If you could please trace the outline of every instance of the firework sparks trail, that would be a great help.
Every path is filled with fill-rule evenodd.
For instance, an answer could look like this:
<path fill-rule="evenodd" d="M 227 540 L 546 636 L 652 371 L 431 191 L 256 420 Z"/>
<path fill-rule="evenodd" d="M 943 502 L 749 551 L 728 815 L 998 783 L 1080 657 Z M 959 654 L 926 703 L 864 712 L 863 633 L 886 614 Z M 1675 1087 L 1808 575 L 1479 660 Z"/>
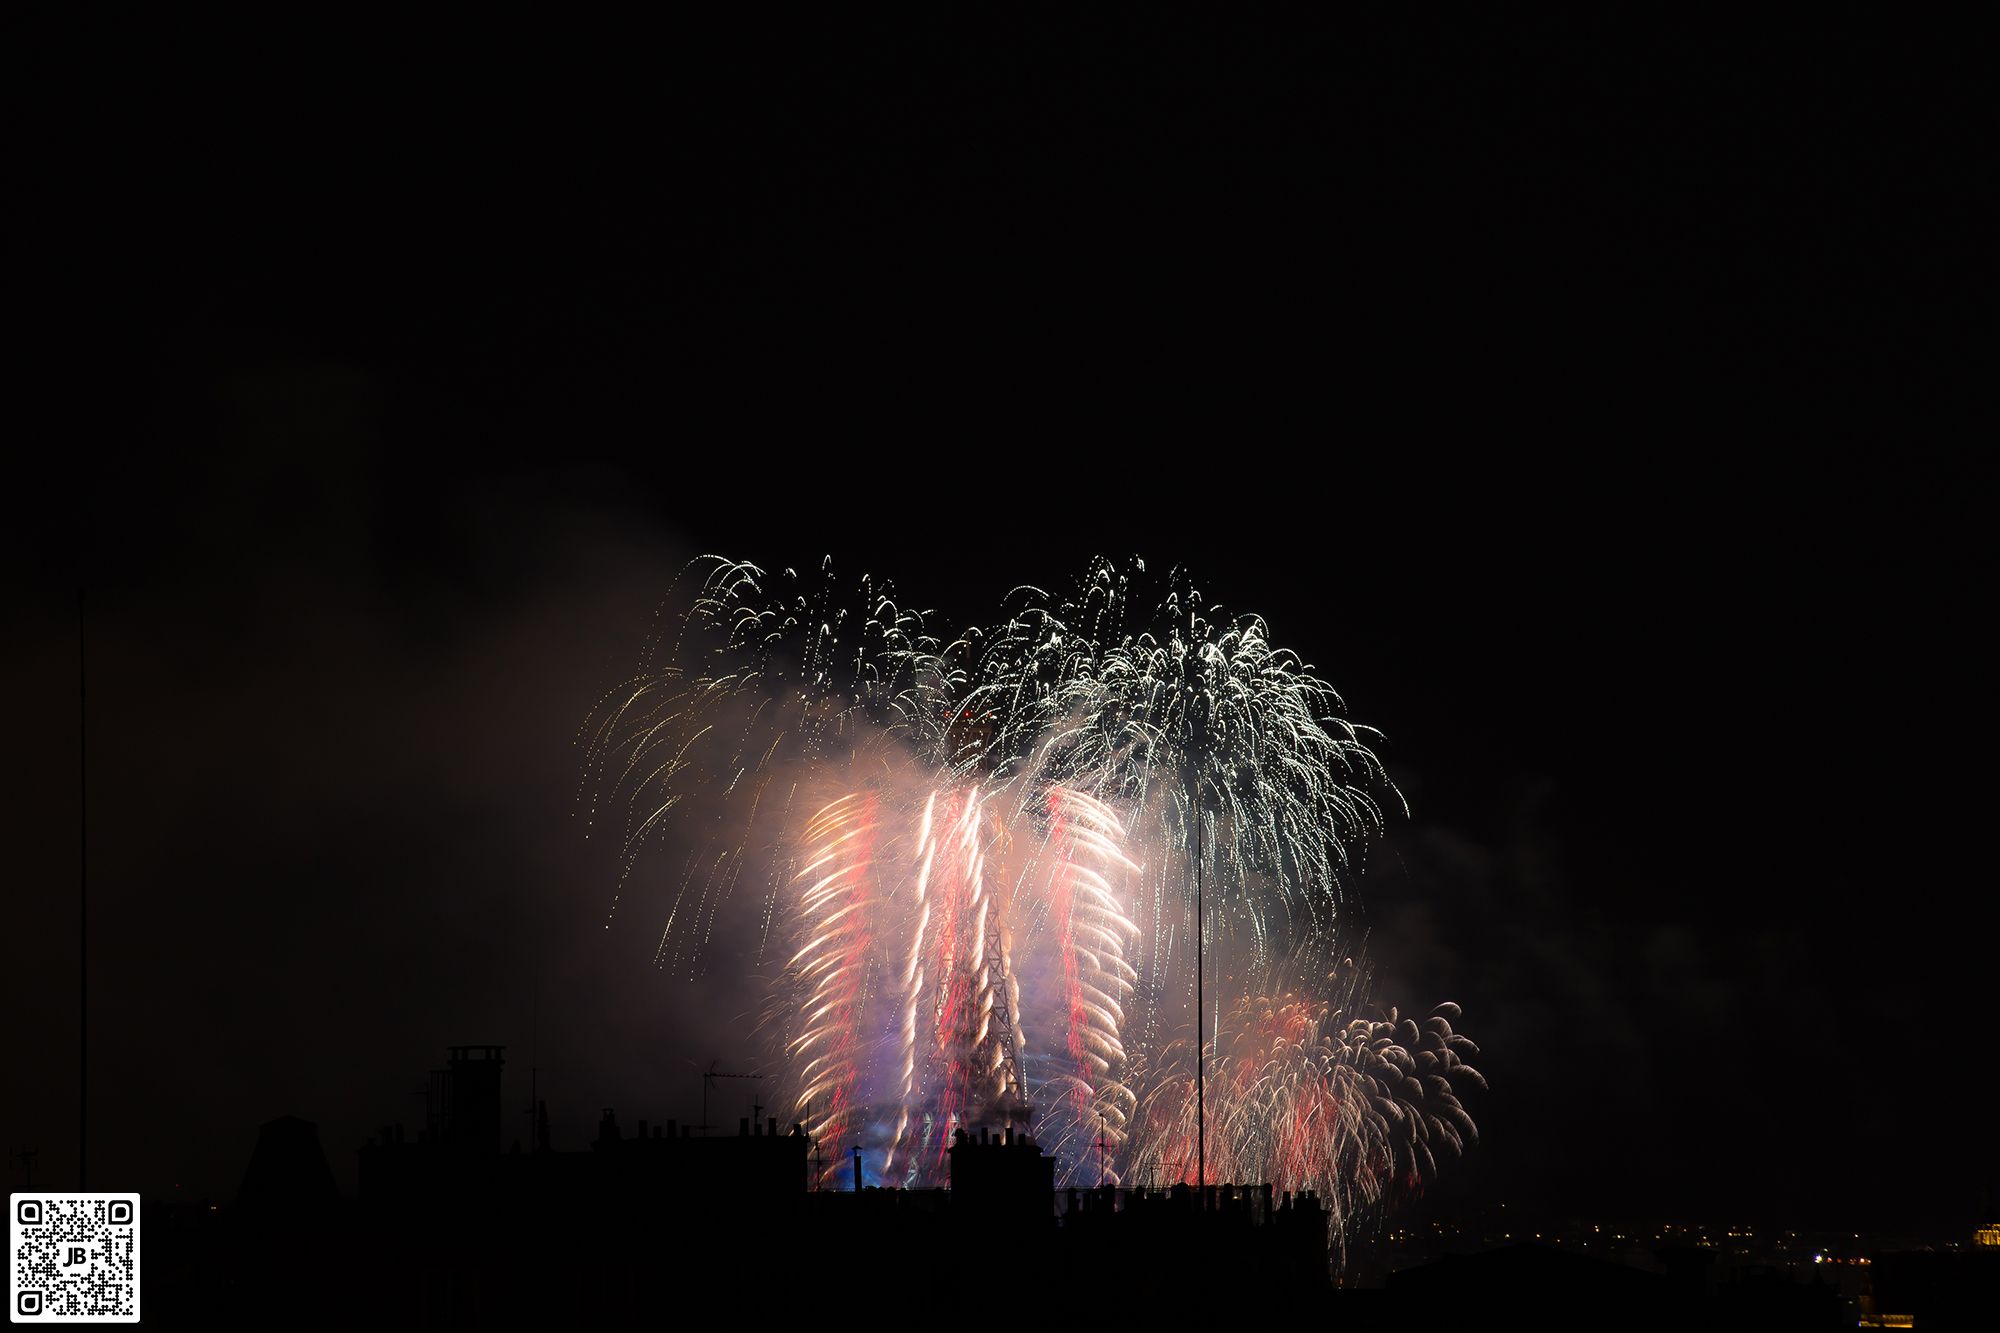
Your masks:
<path fill-rule="evenodd" d="M 1044 795 L 1051 858 L 1049 912 L 1054 921 L 1061 979 L 1059 1019 L 1049 1025 L 1060 1030 L 1068 1067 L 1053 1073 L 1040 1097 L 1042 1138 L 1071 1167 L 1089 1159 L 1088 1148 L 1101 1136 L 1108 1150 L 1121 1146 L 1135 1100 L 1121 1078 L 1128 1057 L 1122 1041 L 1125 1008 L 1138 977 L 1124 955 L 1139 933 L 1122 908 L 1112 876 L 1140 870 L 1120 849 L 1124 829 L 1108 806 L 1083 793 L 1057 785 Z"/>
<path fill-rule="evenodd" d="M 842 798 L 817 812 L 805 833 L 815 852 L 800 872 L 802 910 L 818 927 L 787 964 L 800 987 L 810 987 L 802 1007 L 802 1033 L 788 1044 L 787 1053 L 797 1064 L 800 1105 L 825 1107 L 823 1116 L 808 1127 L 815 1138 L 838 1142 L 852 1129 L 861 1063 L 862 1028 L 868 990 L 872 918 L 877 907 L 872 857 L 879 828 L 877 801 L 858 795 Z"/>
<path fill-rule="evenodd" d="M 1475 1135 L 1454 1088 L 1480 1082 L 1450 1005 L 1424 1019 L 1371 1018 L 1351 964 L 1341 973 L 1343 904 L 1396 790 L 1336 692 L 1253 616 L 1228 617 L 1176 574 L 1149 600 L 1144 565 L 1097 561 L 1070 597 L 1017 588 L 1004 619 L 943 642 L 882 583 L 839 584 L 824 564 L 817 579 L 709 559 L 687 615 L 664 625 L 638 675 L 600 702 L 585 733 L 588 822 L 624 803 L 622 899 L 645 847 L 669 828 L 683 859 L 666 901 L 660 965 L 698 972 L 704 945 L 741 886 L 756 885 L 759 946 L 784 940 L 769 1016 L 775 1051 L 815 1139 L 864 1145 L 884 1182 L 942 1184 L 951 1130 L 1029 1116 L 1066 1181 L 1095 1182 L 1094 1155 L 1113 1178 L 1161 1183 L 1193 1175 L 1195 849 L 1210 903 L 1200 922 L 1209 958 L 1210 1176 L 1316 1189 L 1333 1208 L 1335 1242 L 1366 1212 L 1412 1188 Z M 1278 980 L 1316 970 L 1338 973 L 1310 994 Z"/>
<path fill-rule="evenodd" d="M 909 1158 L 919 1180 L 942 1177 L 949 1130 L 963 1121 L 977 1091 L 973 1085 L 978 1048 L 985 1035 L 990 1007 L 982 963 L 983 919 L 990 905 L 985 894 L 979 841 L 982 823 L 976 794 L 957 790 L 927 803 L 918 845 L 919 864 L 915 894 L 921 919 L 912 934 L 911 967 L 905 979 L 904 1040 L 908 1049 L 906 1071 L 923 1061 L 928 1076 L 920 1082 L 906 1075 L 887 1171 L 899 1155 Z M 907 1138 L 913 1117 L 920 1131 L 916 1143 Z M 935 1091 L 931 1098 L 921 1098 L 925 1087 Z"/>

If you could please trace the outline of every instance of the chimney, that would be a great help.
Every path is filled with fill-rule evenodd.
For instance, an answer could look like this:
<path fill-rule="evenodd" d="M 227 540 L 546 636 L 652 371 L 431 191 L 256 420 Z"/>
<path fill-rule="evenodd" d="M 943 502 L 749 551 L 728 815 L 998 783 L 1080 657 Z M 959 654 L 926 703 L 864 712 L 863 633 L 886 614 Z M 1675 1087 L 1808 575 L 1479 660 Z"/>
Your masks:
<path fill-rule="evenodd" d="M 648 1138 L 648 1119 L 642 1118 L 637 1121 L 638 1127 L 638 1138 L 643 1139 Z"/>
<path fill-rule="evenodd" d="M 441 1136 L 456 1148 L 483 1153 L 499 1153 L 502 1144 L 501 1081 L 504 1066 L 503 1045 L 449 1046 L 448 1070 L 443 1071 Z"/>
<path fill-rule="evenodd" d="M 663 1136 L 662 1131 L 662 1127 L 656 1124 L 653 1128 L 652 1135 L 655 1140 L 660 1140 Z"/>
<path fill-rule="evenodd" d="M 666 1123 L 666 1137 L 671 1138 L 675 1138 L 679 1137 L 678 1125 L 675 1119 L 670 1118 Z"/>
<path fill-rule="evenodd" d="M 748 1137 L 750 1130 L 750 1122 L 748 1117 L 744 1117 L 739 1119 L 739 1137 Z"/>
<path fill-rule="evenodd" d="M 768 1136 L 773 1137 L 778 1137 L 778 1121 L 776 1117 L 768 1117 Z"/>
<path fill-rule="evenodd" d="M 853 1169 L 854 1191 L 858 1194 L 862 1192 L 862 1173 L 861 1150 L 857 1145 L 853 1150 Z"/>

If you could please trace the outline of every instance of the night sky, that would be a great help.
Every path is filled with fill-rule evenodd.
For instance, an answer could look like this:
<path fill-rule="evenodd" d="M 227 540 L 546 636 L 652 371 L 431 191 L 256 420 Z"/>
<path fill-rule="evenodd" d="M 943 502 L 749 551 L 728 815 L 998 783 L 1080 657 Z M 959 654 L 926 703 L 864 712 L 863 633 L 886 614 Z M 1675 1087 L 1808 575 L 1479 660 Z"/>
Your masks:
<path fill-rule="evenodd" d="M 507 1042 L 513 1103 L 537 1063 L 560 1146 L 577 1147 L 599 1114 L 694 1117 L 706 1063 L 745 1066 L 756 988 L 726 954 L 694 985 L 649 968 L 663 914 L 642 883 L 606 929 L 616 850 L 582 838 L 576 735 L 597 696 L 627 673 L 671 579 L 698 552 L 883 575 L 947 626 L 984 618 L 1015 584 L 1064 587 L 1096 553 L 1188 567 L 1214 600 L 1259 614 L 1340 689 L 1410 802 L 1361 884 L 1382 999 L 1460 1002 L 1493 1089 L 1470 1104 L 1484 1141 L 1437 1186 L 1433 1205 L 1962 1233 L 1999 1177 L 1991 1065 L 1993 909 L 1987 858 L 1991 497 L 1960 396 L 1993 366 L 1992 170 L 1974 119 L 1972 63 L 1936 32 L 1650 28 L 1631 18 L 1344 16 L 1313 30 L 1204 29 L 1135 9 L 1033 30 L 913 26 L 589 34 L 318 29 L 64 33 L 32 73 L 29 168 L 79 183 L 50 202 L 46 275 L 62 293 L 37 357 L 92 349 L 57 479 L 16 493 L 15 565 L 35 575 L 6 673 L 18 725 L 3 1146 L 38 1148 L 37 1182 L 76 1176 L 77 584 L 87 588 L 92 1187 L 229 1198 L 263 1119 L 309 1117 L 350 1189 L 355 1145 L 382 1123 L 422 1121 L 421 1080 L 448 1043 Z"/>

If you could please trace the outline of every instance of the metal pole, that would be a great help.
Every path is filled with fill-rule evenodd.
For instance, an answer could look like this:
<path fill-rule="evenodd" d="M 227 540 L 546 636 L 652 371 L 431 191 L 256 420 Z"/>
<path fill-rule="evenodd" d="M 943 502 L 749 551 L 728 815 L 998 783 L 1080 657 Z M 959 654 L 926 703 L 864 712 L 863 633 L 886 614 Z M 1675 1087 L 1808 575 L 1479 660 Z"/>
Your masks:
<path fill-rule="evenodd" d="M 88 899 L 87 852 L 87 711 L 85 641 L 85 597 L 83 587 L 78 588 L 79 712 L 79 1066 L 78 1190 L 87 1190 L 88 1102 L 88 977 L 87 954 Z"/>

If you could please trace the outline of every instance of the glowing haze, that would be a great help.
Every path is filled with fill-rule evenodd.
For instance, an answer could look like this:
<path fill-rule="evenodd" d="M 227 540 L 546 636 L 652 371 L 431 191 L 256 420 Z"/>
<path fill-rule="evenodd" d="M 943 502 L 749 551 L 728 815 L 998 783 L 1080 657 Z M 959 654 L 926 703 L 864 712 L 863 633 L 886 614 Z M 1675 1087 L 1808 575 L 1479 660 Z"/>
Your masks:
<path fill-rule="evenodd" d="M 872 1179 L 896 1185 L 942 1185 L 952 1130 L 1029 1123 L 1066 1183 L 1158 1185 L 1195 1179 L 1196 879 L 1206 955 L 1207 1177 L 1319 1191 L 1334 1214 L 1334 1242 L 1476 1135 L 1456 1089 L 1481 1082 L 1448 1003 L 1421 1019 L 1372 1009 L 1343 931 L 1346 893 L 1397 792 L 1332 687 L 1272 638 L 1263 618 L 1227 615 L 1176 574 L 1152 592 L 1143 563 L 1095 561 L 1068 596 L 1017 587 L 994 622 L 943 639 L 884 582 L 837 580 L 829 561 L 807 576 L 709 557 L 691 565 L 634 677 L 601 699 L 586 728 L 585 801 L 593 828 L 611 822 L 624 848 L 619 896 L 664 885 L 660 965 L 698 973 L 717 934 L 751 932 L 770 996 L 762 1028 L 795 1118 L 826 1144 L 829 1174 L 858 1143 Z"/>

